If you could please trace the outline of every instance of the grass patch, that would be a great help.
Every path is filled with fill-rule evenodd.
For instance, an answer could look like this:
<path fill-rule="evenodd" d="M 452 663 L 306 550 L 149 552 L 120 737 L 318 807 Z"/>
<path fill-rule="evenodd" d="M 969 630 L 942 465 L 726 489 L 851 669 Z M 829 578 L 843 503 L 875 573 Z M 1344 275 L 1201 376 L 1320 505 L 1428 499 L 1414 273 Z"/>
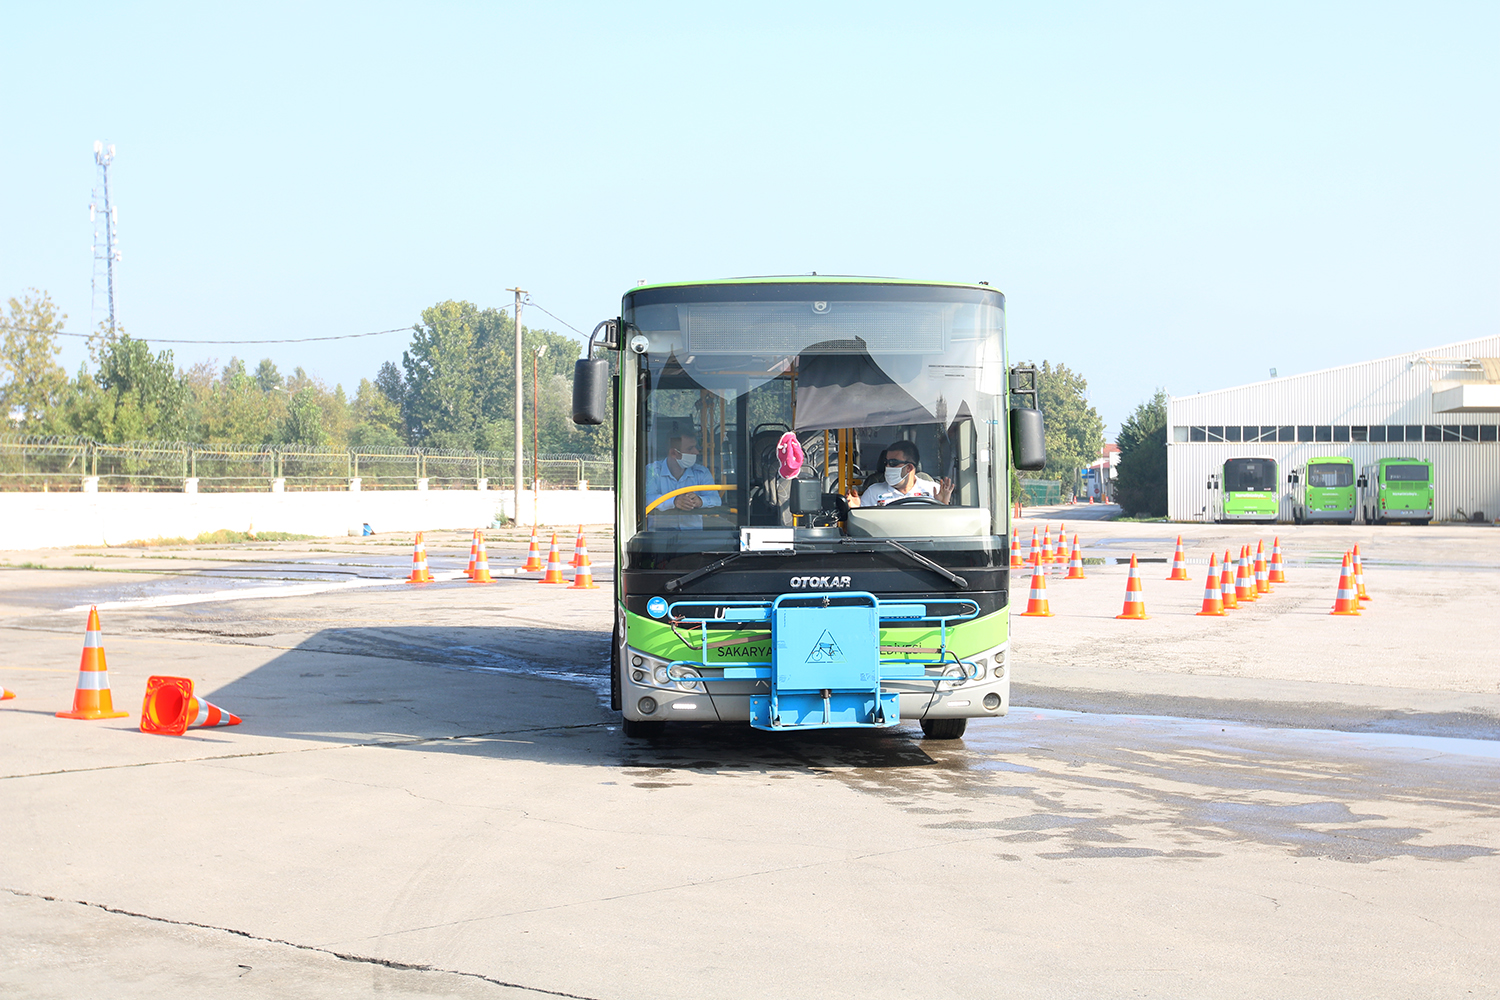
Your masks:
<path fill-rule="evenodd" d="M 1170 519 L 1164 516 L 1160 517 L 1147 517 L 1122 516 L 1110 519 L 1117 522 L 1138 523 L 1168 523 Z"/>
<path fill-rule="evenodd" d="M 4 565 L 9 568 L 44 570 L 75 571 L 95 571 L 96 567 L 92 565 L 71 565 L 51 566 L 47 564 L 27 561 L 16 564 L 12 564 L 7 561 Z"/>
<path fill-rule="evenodd" d="M 302 541 L 320 537 L 316 535 L 269 531 L 257 532 L 253 535 L 228 529 L 219 529 L 215 531 L 201 533 L 191 540 L 185 537 L 159 538 L 144 540 L 134 540 L 122 543 L 123 547 L 142 548 L 172 546 L 231 544 L 249 542 L 288 541 Z"/>

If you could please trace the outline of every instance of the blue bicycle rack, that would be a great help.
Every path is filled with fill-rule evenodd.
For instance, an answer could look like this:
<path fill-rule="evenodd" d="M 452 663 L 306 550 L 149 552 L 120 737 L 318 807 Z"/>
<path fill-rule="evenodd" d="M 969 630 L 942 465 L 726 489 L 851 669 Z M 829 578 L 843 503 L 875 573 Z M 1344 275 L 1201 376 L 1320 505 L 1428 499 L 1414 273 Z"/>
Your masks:
<path fill-rule="evenodd" d="M 672 661 L 668 673 L 691 667 L 693 682 L 766 680 L 768 692 L 750 695 L 752 727 L 771 731 L 889 726 L 900 722 L 899 692 L 882 688 L 886 680 L 931 681 L 935 688 L 944 681 L 971 680 L 979 676 L 976 665 L 948 653 L 947 624 L 975 618 L 980 610 L 974 601 L 959 599 L 940 602 L 962 609 L 955 614 L 931 614 L 927 604 L 881 600 L 868 592 L 784 594 L 772 601 L 688 601 L 671 604 L 665 617 L 675 625 L 697 628 L 701 659 Z M 708 664 L 710 648 L 730 641 L 710 643 L 709 631 L 741 632 L 759 622 L 770 625 L 771 660 Z M 883 656 L 880 641 L 881 622 L 937 623 L 941 639 L 935 660 L 917 659 L 903 649 L 899 658 Z M 957 676 L 945 672 L 956 666 L 961 670 Z"/>

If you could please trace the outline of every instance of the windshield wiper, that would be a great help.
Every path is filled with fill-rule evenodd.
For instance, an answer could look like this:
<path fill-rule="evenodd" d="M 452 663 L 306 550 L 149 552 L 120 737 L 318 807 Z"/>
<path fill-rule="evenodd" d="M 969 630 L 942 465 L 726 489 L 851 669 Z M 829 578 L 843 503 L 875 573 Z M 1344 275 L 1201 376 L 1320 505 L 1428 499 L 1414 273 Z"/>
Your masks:
<path fill-rule="evenodd" d="M 666 582 L 663 588 L 669 592 L 675 592 L 682 587 L 718 570 L 735 561 L 747 553 L 735 552 L 721 559 Z"/>
<path fill-rule="evenodd" d="M 954 573 L 927 557 L 890 538 L 871 538 L 859 539 L 845 538 L 844 542 L 870 542 L 886 544 L 906 555 L 921 565 L 933 571 L 962 589 L 968 589 L 969 585 L 965 578 Z"/>

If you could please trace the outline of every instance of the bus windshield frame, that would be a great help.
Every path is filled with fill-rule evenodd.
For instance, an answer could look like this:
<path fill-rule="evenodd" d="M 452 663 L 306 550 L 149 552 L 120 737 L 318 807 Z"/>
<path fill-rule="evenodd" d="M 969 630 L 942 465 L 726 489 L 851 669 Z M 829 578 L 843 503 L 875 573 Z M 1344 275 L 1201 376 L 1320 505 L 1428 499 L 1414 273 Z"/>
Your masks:
<path fill-rule="evenodd" d="M 1223 488 L 1226 493 L 1252 492 L 1257 493 L 1274 493 L 1277 488 L 1275 462 L 1267 458 L 1230 458 L 1223 463 Z"/>
<path fill-rule="evenodd" d="M 1392 463 L 1385 466 L 1383 472 L 1385 482 L 1390 483 L 1415 484 L 1427 484 L 1430 480 L 1430 469 L 1426 463 L 1402 463 Z"/>
<path fill-rule="evenodd" d="M 1306 476 L 1308 489 L 1341 489 L 1352 488 L 1354 484 L 1354 470 L 1352 462 L 1313 462 L 1308 465 Z"/>

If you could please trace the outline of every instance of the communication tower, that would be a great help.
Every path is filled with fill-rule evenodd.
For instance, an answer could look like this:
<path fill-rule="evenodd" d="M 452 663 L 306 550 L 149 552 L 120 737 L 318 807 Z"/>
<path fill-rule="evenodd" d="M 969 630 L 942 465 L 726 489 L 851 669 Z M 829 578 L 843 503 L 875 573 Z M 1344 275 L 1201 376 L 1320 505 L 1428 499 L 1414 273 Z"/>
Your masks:
<path fill-rule="evenodd" d="M 93 189 L 89 212 L 93 228 L 93 270 L 91 286 L 91 324 L 96 325 L 100 307 L 101 277 L 107 306 L 107 323 L 110 337 L 114 336 L 116 328 L 116 309 L 113 267 L 120 258 L 117 230 L 117 208 L 112 204 L 109 189 L 109 169 L 115 155 L 115 146 L 96 141 L 94 145 L 94 157 L 98 170 L 98 185 Z"/>

